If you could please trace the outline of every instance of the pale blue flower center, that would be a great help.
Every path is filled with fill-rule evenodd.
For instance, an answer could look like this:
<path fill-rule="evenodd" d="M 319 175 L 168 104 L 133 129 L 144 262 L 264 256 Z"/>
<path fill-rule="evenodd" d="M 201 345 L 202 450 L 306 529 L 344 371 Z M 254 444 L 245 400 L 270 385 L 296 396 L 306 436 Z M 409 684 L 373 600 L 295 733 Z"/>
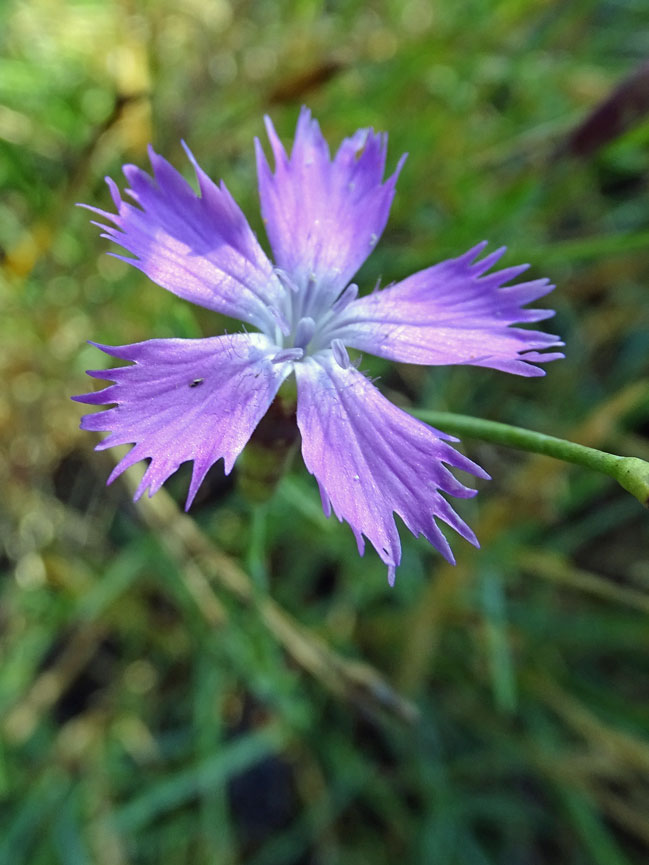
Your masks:
<path fill-rule="evenodd" d="M 285 289 L 285 301 L 280 309 L 270 309 L 273 323 L 269 334 L 282 349 L 273 358 L 274 363 L 290 361 L 296 362 L 323 350 L 331 350 L 336 361 L 343 369 L 351 365 L 346 346 L 336 334 L 337 322 L 342 312 L 358 295 L 358 287 L 355 283 L 348 284 L 335 300 L 326 307 L 323 303 L 323 292 L 319 291 L 318 278 L 313 274 L 299 282 L 281 268 L 274 268 L 274 274 Z"/>

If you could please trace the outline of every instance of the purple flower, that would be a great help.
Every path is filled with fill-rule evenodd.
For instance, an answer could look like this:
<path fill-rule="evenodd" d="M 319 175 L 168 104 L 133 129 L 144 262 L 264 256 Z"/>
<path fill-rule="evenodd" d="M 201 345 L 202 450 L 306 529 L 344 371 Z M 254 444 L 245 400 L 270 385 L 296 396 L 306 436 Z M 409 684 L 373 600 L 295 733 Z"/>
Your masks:
<path fill-rule="evenodd" d="M 107 179 L 117 213 L 90 208 L 112 225 L 97 223 L 107 237 L 134 255 L 123 258 L 174 294 L 249 324 L 257 330 L 196 340 L 157 339 L 119 347 L 97 346 L 111 356 L 133 364 L 88 374 L 114 383 L 103 390 L 74 398 L 81 402 L 114 406 L 82 418 L 82 429 L 112 432 L 96 448 L 135 444 L 110 475 L 109 483 L 137 461 L 151 459 L 135 495 L 154 494 L 183 461 L 194 461 L 187 509 L 210 467 L 222 457 L 227 474 L 284 382 L 293 373 L 297 382 L 297 419 L 305 464 L 318 482 L 325 512 L 350 523 L 362 556 L 367 537 L 387 566 L 390 585 L 402 555 L 395 512 L 414 535 L 423 534 L 450 563 L 455 559 L 435 519 L 440 519 L 477 547 L 475 535 L 442 495 L 467 498 L 476 494 L 453 476 L 448 465 L 487 479 L 487 473 L 448 444 L 456 439 L 422 423 L 389 402 L 349 359 L 348 347 L 403 362 L 428 365 L 473 364 L 531 377 L 545 374 L 536 364 L 563 357 L 545 350 L 562 345 L 556 336 L 512 325 L 543 320 L 554 312 L 521 307 L 553 290 L 546 278 L 505 286 L 526 269 L 525 265 L 488 273 L 504 252 L 502 248 L 478 260 L 486 245 L 482 243 L 462 255 L 425 269 L 387 288 L 360 298 L 352 278 L 372 251 L 385 227 L 403 157 L 393 175 L 384 181 L 387 136 L 363 128 L 343 142 L 332 160 L 316 120 L 303 108 L 289 158 L 269 119 L 265 121 L 276 168 L 272 172 L 259 141 L 255 140 L 262 214 L 276 264 L 271 263 L 224 184 L 215 185 L 186 150 L 196 172 L 199 196 L 167 161 L 150 149 L 153 177 L 131 164 L 123 168 L 133 204 L 123 200 L 114 181 Z"/>

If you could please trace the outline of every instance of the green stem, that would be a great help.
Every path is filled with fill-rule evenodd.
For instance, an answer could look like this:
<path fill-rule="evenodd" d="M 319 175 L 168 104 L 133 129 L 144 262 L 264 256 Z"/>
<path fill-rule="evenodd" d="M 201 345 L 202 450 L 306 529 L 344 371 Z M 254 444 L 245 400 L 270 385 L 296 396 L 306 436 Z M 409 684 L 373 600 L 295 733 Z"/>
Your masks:
<path fill-rule="evenodd" d="M 466 415 L 426 410 L 415 410 L 412 414 L 448 433 L 477 438 L 502 445 L 549 456 L 563 461 L 580 465 L 605 474 L 613 478 L 645 506 L 649 506 L 649 462 L 638 458 L 619 456 L 552 436 L 498 422 L 485 420 Z"/>
<path fill-rule="evenodd" d="M 247 566 L 254 585 L 259 593 L 263 595 L 268 592 L 268 573 L 266 557 L 266 528 L 268 505 L 264 504 L 256 504 L 251 507 L 251 516 L 250 539 L 247 552 Z"/>

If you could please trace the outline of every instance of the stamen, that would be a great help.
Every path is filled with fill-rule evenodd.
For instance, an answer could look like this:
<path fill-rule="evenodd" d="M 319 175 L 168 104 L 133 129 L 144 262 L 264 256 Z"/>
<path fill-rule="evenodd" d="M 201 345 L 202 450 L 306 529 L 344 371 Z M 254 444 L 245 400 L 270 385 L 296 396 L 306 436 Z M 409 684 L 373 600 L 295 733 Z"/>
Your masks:
<path fill-rule="evenodd" d="M 310 317 L 303 317 L 298 322 L 295 335 L 294 343 L 295 347 L 306 348 L 306 347 L 314 335 L 316 327 L 314 319 Z"/>
<path fill-rule="evenodd" d="M 308 313 L 312 307 L 312 302 L 317 284 L 317 276 L 312 271 L 307 278 L 306 286 L 301 291 L 300 303 L 298 309 L 302 318 L 304 313 Z"/>
<path fill-rule="evenodd" d="M 279 351 L 271 360 L 273 364 L 299 360 L 304 356 L 304 352 L 302 348 L 287 348 Z"/>
<path fill-rule="evenodd" d="M 348 369 L 351 362 L 346 348 L 341 339 L 336 338 L 332 340 L 331 346 L 335 360 L 342 369 Z"/>
<path fill-rule="evenodd" d="M 283 348 L 282 350 L 277 352 L 276 356 L 271 358 L 270 363 L 285 363 L 290 360 L 302 360 L 304 353 L 303 349 L 299 348 Z"/>
<path fill-rule="evenodd" d="M 269 311 L 272 317 L 276 324 L 279 328 L 283 336 L 286 337 L 290 334 L 290 326 L 288 322 L 282 313 L 274 307 L 270 306 Z"/>
<path fill-rule="evenodd" d="M 350 283 L 343 291 L 336 301 L 333 303 L 332 309 L 335 313 L 339 313 L 347 307 L 352 302 L 357 298 L 359 291 L 358 285 L 354 283 Z"/>
<path fill-rule="evenodd" d="M 276 266 L 273 270 L 278 279 L 284 288 L 295 294 L 299 293 L 299 287 L 293 280 L 286 271 Z"/>

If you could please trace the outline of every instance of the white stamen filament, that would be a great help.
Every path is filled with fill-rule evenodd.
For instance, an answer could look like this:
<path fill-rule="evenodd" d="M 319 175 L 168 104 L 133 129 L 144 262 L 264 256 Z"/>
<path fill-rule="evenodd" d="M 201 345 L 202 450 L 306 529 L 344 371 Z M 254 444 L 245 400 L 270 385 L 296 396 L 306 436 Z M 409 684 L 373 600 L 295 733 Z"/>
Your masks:
<path fill-rule="evenodd" d="M 342 340 L 337 338 L 332 340 L 331 345 L 335 361 L 343 369 L 349 368 L 351 362 L 346 348 Z"/>
<path fill-rule="evenodd" d="M 275 364 L 290 361 L 298 361 L 304 356 L 304 352 L 302 348 L 296 348 L 288 348 L 280 350 L 271 360 L 271 363 Z"/>

